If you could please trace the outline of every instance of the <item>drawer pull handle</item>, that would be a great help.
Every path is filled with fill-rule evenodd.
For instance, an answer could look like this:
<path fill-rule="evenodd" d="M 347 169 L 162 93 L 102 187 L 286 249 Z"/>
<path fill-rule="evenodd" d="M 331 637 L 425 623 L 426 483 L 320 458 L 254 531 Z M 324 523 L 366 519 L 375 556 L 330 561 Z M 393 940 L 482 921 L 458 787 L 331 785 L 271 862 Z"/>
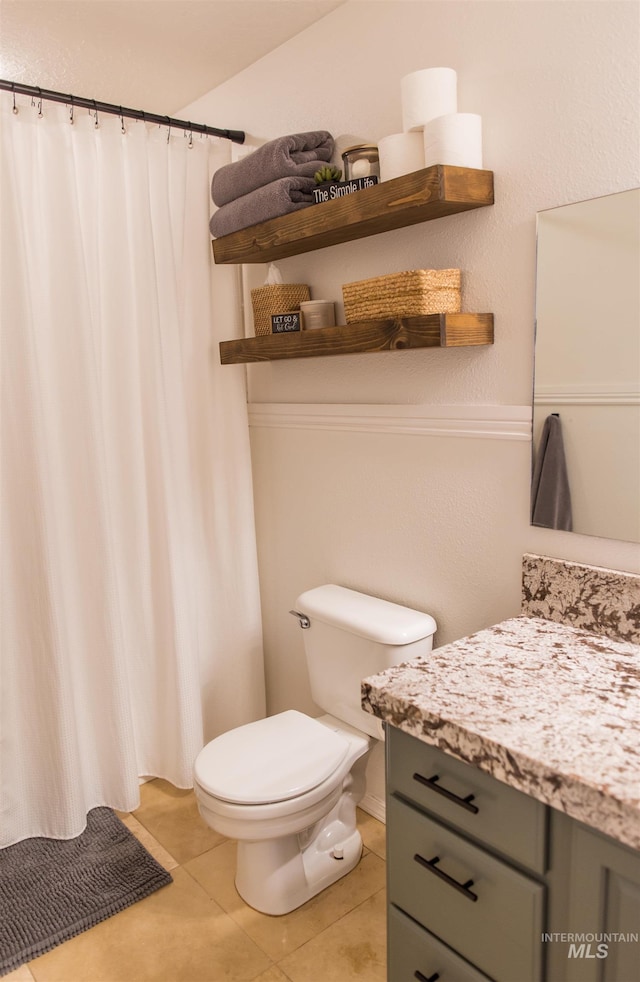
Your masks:
<path fill-rule="evenodd" d="M 448 800 L 475 814 L 479 812 L 478 807 L 472 803 L 476 795 L 470 794 L 462 798 L 438 784 L 439 775 L 435 774 L 430 778 L 426 778 L 417 772 L 413 774 L 413 779 L 442 795 Z"/>
<path fill-rule="evenodd" d="M 419 854 L 414 854 L 414 860 L 418 863 L 435 874 L 445 882 L 456 889 L 469 899 L 474 902 L 478 900 L 478 896 L 469 889 L 474 882 L 471 878 L 464 884 L 460 883 L 443 871 L 437 865 L 440 860 L 440 856 L 434 856 L 431 860 L 427 860 Z"/>
<path fill-rule="evenodd" d="M 436 972 L 427 978 L 425 975 L 418 970 L 416 970 L 414 974 L 414 978 L 418 980 L 418 982 L 436 982 L 440 979 L 440 975 Z"/>

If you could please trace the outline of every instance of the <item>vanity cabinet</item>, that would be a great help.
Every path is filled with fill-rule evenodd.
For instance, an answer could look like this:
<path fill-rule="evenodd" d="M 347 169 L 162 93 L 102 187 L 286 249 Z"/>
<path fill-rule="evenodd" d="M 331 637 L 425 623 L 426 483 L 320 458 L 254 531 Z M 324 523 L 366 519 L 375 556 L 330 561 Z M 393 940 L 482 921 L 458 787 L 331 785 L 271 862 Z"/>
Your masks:
<path fill-rule="evenodd" d="M 543 969 L 546 887 L 544 880 L 547 841 L 546 808 L 542 804 L 397 729 L 387 727 L 387 799 L 389 938 L 389 979 L 393 982 L 427 979 L 455 982 L 486 978 L 504 982 L 543 982 Z"/>
<path fill-rule="evenodd" d="M 389 982 L 592 982 L 640 982 L 640 854 L 499 781 L 392 726 L 387 726 L 387 829 Z"/>

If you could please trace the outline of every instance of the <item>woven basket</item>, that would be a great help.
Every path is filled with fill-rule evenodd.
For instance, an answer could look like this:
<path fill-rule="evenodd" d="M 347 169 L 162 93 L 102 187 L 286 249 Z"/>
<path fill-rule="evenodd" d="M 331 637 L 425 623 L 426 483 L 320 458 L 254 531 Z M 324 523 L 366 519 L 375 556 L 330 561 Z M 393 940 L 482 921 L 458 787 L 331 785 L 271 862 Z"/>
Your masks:
<path fill-rule="evenodd" d="M 299 310 L 301 302 L 310 300 L 310 291 L 308 286 L 303 284 L 274 284 L 251 289 L 251 296 L 253 311 L 255 336 L 271 334 L 271 315 Z"/>
<path fill-rule="evenodd" d="M 446 312 L 459 312 L 461 308 L 461 274 L 459 269 L 434 270 L 422 269 L 401 272 L 345 284 L 342 288 L 345 312 L 346 323 Z"/>

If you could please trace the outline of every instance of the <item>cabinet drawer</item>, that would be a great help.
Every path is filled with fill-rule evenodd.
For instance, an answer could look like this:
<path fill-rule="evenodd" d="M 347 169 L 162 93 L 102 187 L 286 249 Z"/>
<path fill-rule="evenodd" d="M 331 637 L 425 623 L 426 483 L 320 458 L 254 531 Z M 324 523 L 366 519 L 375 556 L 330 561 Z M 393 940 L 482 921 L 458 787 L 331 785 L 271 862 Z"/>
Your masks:
<path fill-rule="evenodd" d="M 392 905 L 389 914 L 388 949 L 388 977 L 391 982 L 414 982 L 422 976 L 426 980 L 432 979 L 436 974 L 438 982 L 490 982 L 488 978 Z"/>
<path fill-rule="evenodd" d="M 545 887 L 398 799 L 390 797 L 387 804 L 389 902 L 396 905 L 460 954 L 498 982 L 539 982 L 541 977 L 543 913 Z"/>
<path fill-rule="evenodd" d="M 396 728 L 388 727 L 387 732 L 387 768 L 389 793 L 396 792 L 426 809 L 444 821 L 510 858 L 539 873 L 544 873 L 546 868 L 546 805 L 506 785 L 491 776 Z M 465 805 L 464 799 L 473 796 L 470 811 Z M 442 792 L 448 792 L 456 798 L 449 797 Z"/>

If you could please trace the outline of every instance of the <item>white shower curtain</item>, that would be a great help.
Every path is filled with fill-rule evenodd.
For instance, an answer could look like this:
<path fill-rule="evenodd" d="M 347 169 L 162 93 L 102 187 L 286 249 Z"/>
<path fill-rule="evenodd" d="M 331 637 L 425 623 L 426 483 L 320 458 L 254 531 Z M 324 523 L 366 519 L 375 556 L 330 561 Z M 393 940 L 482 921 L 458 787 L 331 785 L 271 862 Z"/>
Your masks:
<path fill-rule="evenodd" d="M 2 625 L 0 675 L 0 847 L 30 836 L 73 837 L 84 829 L 87 811 L 100 804 L 130 811 L 139 801 L 139 776 L 160 776 L 183 788 L 191 786 L 193 760 L 203 743 L 222 731 L 264 715 L 264 685 L 245 394 L 240 371 L 219 366 L 217 343 L 230 329 L 212 318 L 209 178 L 214 167 L 229 160 L 227 143 L 105 115 L 93 116 L 55 104 L 33 105 L 1 94 L 1 381 Z M 227 274 L 220 288 L 233 289 L 234 278 Z"/>

